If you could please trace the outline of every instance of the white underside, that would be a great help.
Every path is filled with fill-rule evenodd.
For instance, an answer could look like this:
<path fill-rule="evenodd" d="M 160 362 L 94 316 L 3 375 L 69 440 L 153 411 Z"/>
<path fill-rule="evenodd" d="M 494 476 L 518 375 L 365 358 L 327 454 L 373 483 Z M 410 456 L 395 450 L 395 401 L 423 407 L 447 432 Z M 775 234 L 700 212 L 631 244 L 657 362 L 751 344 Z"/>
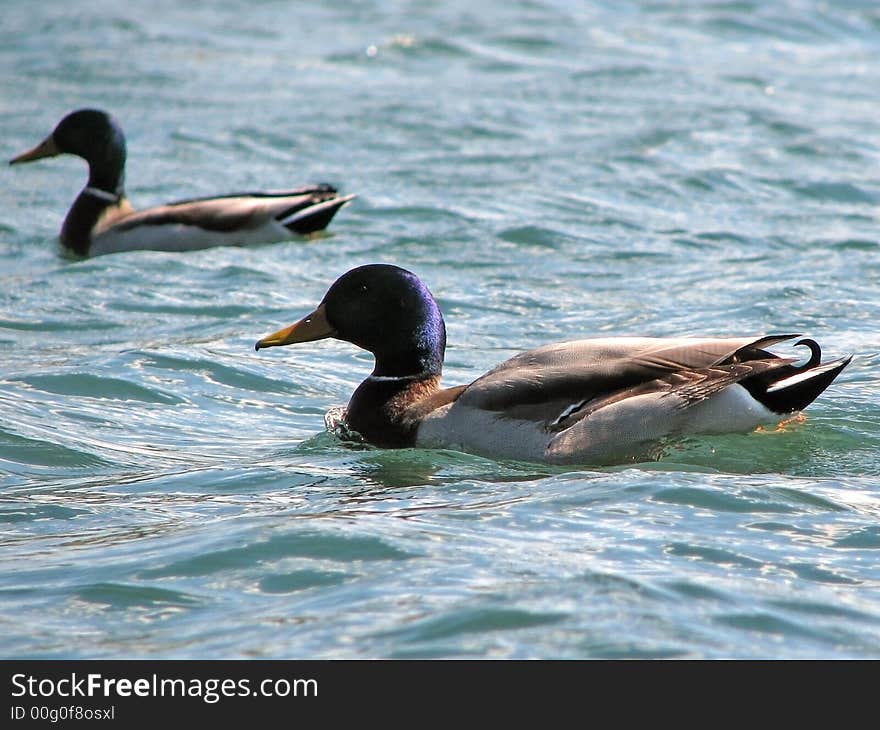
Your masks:
<path fill-rule="evenodd" d="M 654 393 L 629 398 L 601 409 L 561 432 L 549 433 L 542 424 L 500 417 L 498 413 L 476 409 L 455 403 L 437 410 L 423 421 L 417 434 L 417 445 L 430 448 L 448 448 L 495 457 L 561 463 L 603 464 L 616 463 L 640 456 L 652 445 L 665 438 L 688 435 L 748 432 L 760 425 L 778 422 L 781 418 L 754 399 L 742 385 L 734 384 L 702 403 L 687 407 L 677 396 Z"/>
<path fill-rule="evenodd" d="M 258 227 L 227 232 L 207 230 L 199 227 L 180 224 L 142 225 L 127 230 L 111 229 L 94 237 L 88 253 L 93 256 L 135 250 L 150 250 L 176 252 L 198 250 L 218 246 L 237 246 L 276 242 L 295 238 L 294 234 L 274 219 L 270 219 Z"/>

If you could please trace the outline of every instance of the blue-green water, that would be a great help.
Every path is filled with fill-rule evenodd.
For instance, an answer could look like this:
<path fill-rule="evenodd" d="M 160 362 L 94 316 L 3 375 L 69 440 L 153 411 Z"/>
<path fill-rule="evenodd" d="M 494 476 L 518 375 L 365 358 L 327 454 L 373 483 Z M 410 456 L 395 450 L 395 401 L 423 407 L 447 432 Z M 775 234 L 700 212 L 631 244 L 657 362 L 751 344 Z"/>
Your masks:
<path fill-rule="evenodd" d="M 880 181 L 880 11 L 874 2 L 601 2 L 552 1 L 114 3 L 6 0 L 0 19 L 0 126 L 6 159 L 42 139 L 66 111 L 101 106 L 118 116 L 129 140 L 127 188 L 135 205 L 251 188 L 281 188 L 325 180 L 359 196 L 318 240 L 180 254 L 136 252 L 78 261 L 60 256 L 54 237 L 86 173 L 81 161 L 66 157 L 3 170 L 0 205 L 0 651 L 3 657 L 880 657 L 880 334 Z M 446 452 L 352 449 L 323 431 L 323 413 L 343 403 L 371 366 L 369 356 L 334 340 L 255 354 L 254 341 L 310 311 L 339 273 L 372 260 L 413 269 L 430 285 L 446 315 L 449 338 L 445 383 L 467 382 L 512 353 L 547 342 L 596 335 L 729 335 L 798 330 L 820 341 L 828 357 L 856 353 L 852 364 L 799 422 L 782 431 L 687 441 L 656 462 L 616 469 L 555 469 Z"/>

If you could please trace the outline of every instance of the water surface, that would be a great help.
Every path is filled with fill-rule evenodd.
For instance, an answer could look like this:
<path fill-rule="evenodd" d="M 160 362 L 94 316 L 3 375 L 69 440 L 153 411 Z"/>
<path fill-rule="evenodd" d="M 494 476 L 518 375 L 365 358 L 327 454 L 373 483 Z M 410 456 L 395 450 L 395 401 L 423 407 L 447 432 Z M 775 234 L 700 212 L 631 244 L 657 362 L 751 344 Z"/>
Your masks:
<path fill-rule="evenodd" d="M 403 2 L 144 4 L 7 1 L 0 24 L 0 122 L 6 159 L 35 144 L 71 109 L 96 105 L 116 113 L 129 140 L 127 188 L 134 205 L 240 190 L 327 181 L 359 196 L 317 240 L 176 254 L 135 252 L 77 261 L 61 255 L 55 241 L 64 214 L 85 178 L 82 162 L 68 157 L 5 170 L 0 202 L 0 652 L 5 657 L 331 658 L 336 657 L 880 657 L 880 408 L 878 404 L 880 277 L 877 91 L 880 86 L 880 10 L 868 2 L 579 2 L 555 0 Z M 369 356 L 337 341 L 255 353 L 254 341 L 310 311 L 339 273 L 373 260 L 402 264 L 426 280 L 445 312 L 449 336 L 445 383 L 467 382 L 513 353 L 551 341 L 588 336 L 803 332 L 822 343 L 828 357 L 856 353 L 852 365 L 799 422 L 786 429 L 676 443 L 656 462 L 613 468 L 559 469 L 440 451 L 353 449 L 323 430 L 323 413 L 343 403 L 370 368 Z"/>

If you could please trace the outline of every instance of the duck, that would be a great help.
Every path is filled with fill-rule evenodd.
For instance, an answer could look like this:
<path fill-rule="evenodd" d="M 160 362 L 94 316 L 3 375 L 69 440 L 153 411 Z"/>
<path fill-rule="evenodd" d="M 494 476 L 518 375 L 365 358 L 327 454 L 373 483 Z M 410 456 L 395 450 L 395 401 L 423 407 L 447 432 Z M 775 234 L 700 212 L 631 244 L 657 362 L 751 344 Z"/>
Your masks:
<path fill-rule="evenodd" d="M 766 349 L 802 335 L 789 334 L 736 337 L 601 337 L 548 344 L 513 356 L 469 384 L 441 388 L 447 329 L 439 307 L 426 285 L 414 273 L 391 264 L 369 264 L 349 270 L 332 284 L 315 310 L 298 321 L 257 341 L 255 350 L 333 338 L 372 352 L 375 368 L 353 393 L 342 418 L 343 433 L 382 448 L 447 448 L 493 458 L 556 464 L 610 465 L 642 460 L 670 439 L 691 435 L 747 432 L 794 417 L 824 391 L 852 360 L 852 355 L 824 362 L 818 342 L 804 338 L 794 343 L 809 349 L 808 361 L 779 356 Z"/>
<path fill-rule="evenodd" d="M 137 211 L 133 208 L 124 190 L 126 143 L 122 128 L 114 117 L 104 110 L 87 108 L 71 112 L 60 121 L 50 135 L 34 147 L 10 160 L 11 166 L 65 154 L 82 157 L 89 166 L 88 182 L 74 201 L 61 227 L 60 240 L 64 250 L 76 256 L 85 257 L 135 250 L 188 251 L 218 246 L 277 242 L 325 229 L 338 210 L 353 199 L 355 195 L 340 195 L 334 186 L 322 184 L 281 191 L 249 192 L 183 200 Z"/>

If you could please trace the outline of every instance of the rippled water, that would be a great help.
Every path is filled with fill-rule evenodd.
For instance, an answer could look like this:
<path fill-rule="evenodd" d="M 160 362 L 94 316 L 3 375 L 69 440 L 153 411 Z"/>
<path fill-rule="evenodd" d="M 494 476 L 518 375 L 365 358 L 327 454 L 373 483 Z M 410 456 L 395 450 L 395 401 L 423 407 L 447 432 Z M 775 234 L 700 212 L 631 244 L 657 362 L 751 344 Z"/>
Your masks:
<path fill-rule="evenodd" d="M 880 656 L 880 408 L 878 404 L 880 248 L 878 244 L 880 12 L 873 2 L 581 2 L 559 0 L 383 2 L 46 3 L 6 0 L 0 23 L 0 120 L 7 159 L 40 140 L 67 111 L 89 104 L 113 110 L 129 136 L 128 192 L 136 206 L 213 193 L 327 181 L 359 196 L 318 240 L 177 254 L 135 252 L 79 261 L 62 257 L 54 241 L 62 220 L 85 175 L 82 162 L 68 157 L 5 170 L 0 193 L 0 654 L 9 657 L 872 657 Z M 444 452 L 351 449 L 323 430 L 323 413 L 345 401 L 371 365 L 368 356 L 338 341 L 255 353 L 253 342 L 312 309 L 336 275 L 370 260 L 394 262 L 416 271 L 431 287 L 445 312 L 449 334 L 446 384 L 465 383 L 512 353 L 550 341 L 596 335 L 726 335 L 799 330 L 821 341 L 829 357 L 855 352 L 854 362 L 798 423 L 774 431 L 672 444 L 661 461 L 611 469 L 559 469 Z"/>

